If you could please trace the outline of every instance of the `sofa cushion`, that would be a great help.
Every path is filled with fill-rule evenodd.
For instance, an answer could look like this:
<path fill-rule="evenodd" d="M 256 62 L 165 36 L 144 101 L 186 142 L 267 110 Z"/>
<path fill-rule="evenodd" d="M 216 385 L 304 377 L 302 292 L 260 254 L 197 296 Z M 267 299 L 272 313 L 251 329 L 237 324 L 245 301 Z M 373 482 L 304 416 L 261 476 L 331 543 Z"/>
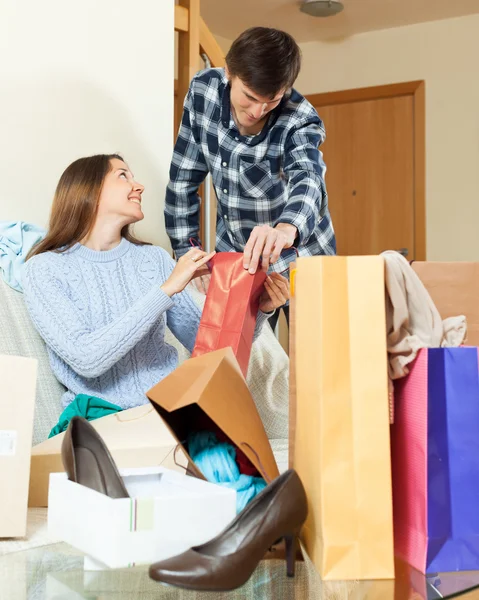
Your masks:
<path fill-rule="evenodd" d="M 54 376 L 50 368 L 49 361 L 45 345 L 42 339 L 36 331 L 29 317 L 24 301 L 23 294 L 12 289 L 0 278 L 0 354 L 37 358 L 38 362 L 38 375 L 33 434 L 33 444 L 39 443 L 48 437 L 51 428 L 55 425 L 62 410 L 61 399 L 64 389 Z M 17 383 L 21 386 L 21 380 Z"/>

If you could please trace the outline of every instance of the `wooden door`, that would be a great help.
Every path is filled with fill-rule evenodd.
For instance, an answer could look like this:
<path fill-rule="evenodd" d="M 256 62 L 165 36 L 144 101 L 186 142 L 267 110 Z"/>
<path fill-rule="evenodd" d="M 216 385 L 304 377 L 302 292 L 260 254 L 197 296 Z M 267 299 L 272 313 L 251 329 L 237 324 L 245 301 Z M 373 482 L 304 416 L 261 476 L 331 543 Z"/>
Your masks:
<path fill-rule="evenodd" d="M 416 259 L 424 260 L 425 253 L 424 192 L 423 188 L 424 174 L 424 160 L 422 154 L 424 130 L 417 113 L 421 99 L 416 98 L 414 90 L 407 93 L 395 86 L 382 87 L 320 95 L 309 97 L 326 127 L 326 142 L 321 147 L 327 167 L 326 178 L 330 209 L 337 239 L 338 254 L 345 255 L 377 254 L 385 250 L 392 249 L 403 251 L 409 260 Z M 384 96 L 385 89 L 390 95 Z"/>

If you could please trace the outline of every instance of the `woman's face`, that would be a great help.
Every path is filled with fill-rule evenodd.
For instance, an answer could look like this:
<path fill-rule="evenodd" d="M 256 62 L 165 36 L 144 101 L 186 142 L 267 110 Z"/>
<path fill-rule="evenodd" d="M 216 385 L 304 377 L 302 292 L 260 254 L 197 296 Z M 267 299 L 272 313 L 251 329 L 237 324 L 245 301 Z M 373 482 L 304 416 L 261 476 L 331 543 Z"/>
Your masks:
<path fill-rule="evenodd" d="M 144 190 L 144 186 L 136 182 L 127 164 L 119 159 L 113 159 L 110 161 L 111 169 L 105 178 L 100 196 L 98 211 L 98 217 L 117 217 L 121 222 L 122 226 L 142 220 L 144 216 L 141 206 L 142 194 Z"/>

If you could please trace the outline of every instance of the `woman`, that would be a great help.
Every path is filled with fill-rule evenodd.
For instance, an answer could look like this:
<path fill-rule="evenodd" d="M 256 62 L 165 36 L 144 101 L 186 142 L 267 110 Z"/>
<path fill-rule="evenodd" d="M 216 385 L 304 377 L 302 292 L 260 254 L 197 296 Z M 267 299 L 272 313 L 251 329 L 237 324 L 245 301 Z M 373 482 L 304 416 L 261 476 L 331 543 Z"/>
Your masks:
<path fill-rule="evenodd" d="M 96 396 L 127 409 L 147 402 L 145 392 L 175 369 L 178 363 L 177 351 L 164 341 L 166 324 L 188 351 L 192 351 L 202 313 L 185 289 L 197 271 L 215 255 L 193 248 L 175 263 L 164 249 L 137 240 L 129 231 L 130 225 L 143 219 L 141 200 L 144 187 L 136 181 L 128 166 L 119 155 L 98 155 L 74 161 L 62 175 L 55 194 L 47 237 L 33 249 L 25 268 L 23 284 L 27 307 L 34 324 L 46 343 L 53 372 L 67 390 L 62 400 L 65 407 L 79 394 Z M 266 281 L 256 328 L 257 333 L 271 312 L 284 303 L 289 295 L 287 280 L 273 273 Z"/>

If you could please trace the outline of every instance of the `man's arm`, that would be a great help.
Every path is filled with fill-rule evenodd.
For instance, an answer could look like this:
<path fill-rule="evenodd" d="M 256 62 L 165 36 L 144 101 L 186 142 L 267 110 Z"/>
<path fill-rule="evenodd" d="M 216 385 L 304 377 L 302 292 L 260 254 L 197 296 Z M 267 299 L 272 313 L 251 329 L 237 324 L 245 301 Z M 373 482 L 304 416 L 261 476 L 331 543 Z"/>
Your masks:
<path fill-rule="evenodd" d="M 275 224 L 277 228 L 281 222 L 295 227 L 297 231 L 295 242 L 296 246 L 307 242 L 324 212 L 328 202 L 326 187 L 324 180 L 326 169 L 319 147 L 325 139 L 324 129 L 317 123 L 310 123 L 291 132 L 286 142 L 284 172 L 289 182 L 290 193 L 287 203 L 280 217 Z"/>
<path fill-rule="evenodd" d="M 189 239 L 193 238 L 199 243 L 199 229 L 200 199 L 198 193 L 198 189 L 208 173 L 207 165 L 201 147 L 197 128 L 191 86 L 185 99 L 182 121 L 173 154 L 170 170 L 170 179 L 167 187 L 164 210 L 166 230 L 177 259 L 190 249 Z"/>
<path fill-rule="evenodd" d="M 286 141 L 284 171 L 290 185 L 288 200 L 282 213 L 272 227 L 265 225 L 254 227 L 244 251 L 244 267 L 252 273 L 256 272 L 262 256 L 261 267 L 265 270 L 278 259 L 283 249 L 306 243 L 327 206 L 327 194 L 324 179 L 326 168 L 318 147 L 325 139 L 324 129 L 317 123 L 309 123 L 290 132 Z"/>

